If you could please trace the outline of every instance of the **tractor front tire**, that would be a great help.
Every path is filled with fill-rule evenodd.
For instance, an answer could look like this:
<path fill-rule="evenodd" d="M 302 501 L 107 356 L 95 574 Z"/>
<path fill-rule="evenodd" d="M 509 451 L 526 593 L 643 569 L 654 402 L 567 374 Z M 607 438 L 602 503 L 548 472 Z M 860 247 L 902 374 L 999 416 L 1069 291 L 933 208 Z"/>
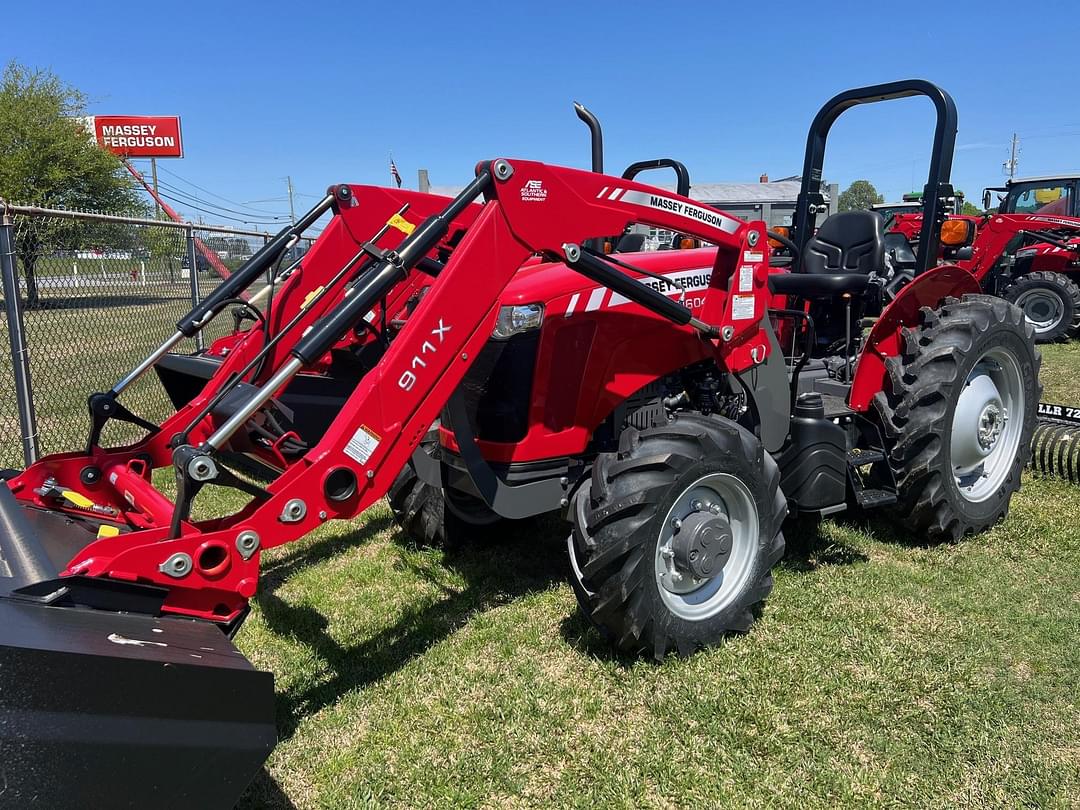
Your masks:
<path fill-rule="evenodd" d="M 1003 297 L 1020 308 L 1035 331 L 1035 340 L 1039 343 L 1049 343 L 1069 340 L 1080 335 L 1080 287 L 1063 274 L 1051 271 L 1035 271 L 1017 277 L 1003 292 Z"/>
<path fill-rule="evenodd" d="M 988 527 L 1005 518 L 1012 494 L 1019 489 L 1022 469 L 1029 456 L 1041 387 L 1037 379 L 1041 358 L 1034 345 L 1033 331 L 1018 306 L 988 295 L 967 295 L 961 300 L 949 297 L 938 309 L 922 308 L 919 327 L 904 330 L 901 356 L 888 359 L 885 390 L 876 395 L 873 404 L 884 432 L 887 460 L 897 481 L 898 501 L 894 508 L 895 517 L 911 532 L 932 541 L 953 540 Z"/>
<path fill-rule="evenodd" d="M 411 464 L 407 463 L 399 473 L 387 494 L 387 500 L 395 520 L 410 539 L 418 545 L 426 547 L 444 547 L 448 545 L 445 517 L 446 513 L 442 490 L 423 481 L 418 477 Z"/>
<path fill-rule="evenodd" d="M 387 499 L 395 520 L 411 540 L 420 546 L 449 548 L 459 545 L 472 537 L 487 533 L 503 520 L 482 502 L 463 494 L 448 504 L 446 491 L 420 480 L 411 464 L 407 463 L 402 469 L 387 493 Z M 440 451 L 437 443 L 427 440 L 421 445 L 426 452 L 436 454 Z"/>
<path fill-rule="evenodd" d="M 594 463 L 591 476 L 576 493 L 570 509 L 573 529 L 568 541 L 572 585 L 585 616 L 622 652 L 633 655 L 650 654 L 660 661 L 671 648 L 683 655 L 716 643 L 730 633 L 747 631 L 773 585 L 772 571 L 785 549 L 781 527 L 788 510 L 777 465 L 755 436 L 733 422 L 722 418 L 683 414 L 665 425 L 642 430 L 627 427 L 621 435 L 618 453 L 602 453 Z"/>

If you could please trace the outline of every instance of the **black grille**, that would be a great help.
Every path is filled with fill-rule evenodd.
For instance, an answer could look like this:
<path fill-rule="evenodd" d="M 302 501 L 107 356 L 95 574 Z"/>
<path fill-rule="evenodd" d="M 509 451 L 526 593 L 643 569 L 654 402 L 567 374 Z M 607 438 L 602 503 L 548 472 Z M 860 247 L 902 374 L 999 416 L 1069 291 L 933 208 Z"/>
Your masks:
<path fill-rule="evenodd" d="M 514 442 L 522 440 L 527 433 L 533 381 L 540 331 L 536 330 L 503 340 L 489 340 L 480 352 L 460 385 L 472 431 L 477 438 L 496 442 Z M 443 413 L 443 423 L 453 428 L 447 413 Z"/>

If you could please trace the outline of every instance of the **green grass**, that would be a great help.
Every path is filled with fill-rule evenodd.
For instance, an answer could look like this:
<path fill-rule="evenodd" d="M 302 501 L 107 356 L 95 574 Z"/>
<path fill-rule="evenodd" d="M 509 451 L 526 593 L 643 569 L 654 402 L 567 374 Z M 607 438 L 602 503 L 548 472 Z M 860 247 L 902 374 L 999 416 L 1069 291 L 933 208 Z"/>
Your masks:
<path fill-rule="evenodd" d="M 404 548 L 384 507 L 369 510 L 362 527 L 332 526 L 294 547 L 269 555 L 255 610 L 238 640 L 253 662 L 278 674 L 280 744 L 245 806 L 296 807 L 423 806 L 751 806 L 914 805 L 1071 806 L 1080 794 L 1079 724 L 1080 541 L 1075 528 L 1080 490 L 1057 482 L 1028 480 L 1005 525 L 959 544 L 927 548 L 909 545 L 880 525 L 829 521 L 816 531 L 794 532 L 765 614 L 750 634 L 688 659 L 655 664 L 616 659 L 580 619 L 563 576 L 563 529 L 555 520 L 522 529 L 495 546 L 472 546 L 450 554 Z"/>
<path fill-rule="evenodd" d="M 1028 475 L 1005 524 L 956 544 L 922 547 L 877 522 L 839 520 L 789 531 L 789 554 L 778 570 L 773 595 L 753 631 L 693 657 L 656 664 L 616 658 L 580 618 L 565 578 L 564 525 L 552 518 L 514 526 L 499 543 L 474 543 L 449 553 L 408 547 L 381 504 L 353 523 L 331 524 L 301 541 L 266 554 L 260 593 L 236 642 L 253 663 L 276 674 L 280 744 L 240 805 L 245 808 L 466 807 L 585 807 L 1080 806 L 1080 647 L 1080 488 Z M 156 303 L 116 310 L 30 313 L 27 327 L 36 342 L 62 338 L 39 364 L 39 402 L 47 379 L 62 381 L 48 401 L 50 436 L 82 436 L 82 397 L 89 388 L 111 384 L 130 364 L 98 339 L 104 317 L 122 319 L 125 344 L 149 349 L 170 329 L 171 305 Z M 1045 399 L 1080 403 L 1079 346 L 1044 348 Z M 221 496 L 201 505 L 216 512 L 238 504 Z M 0 386 L 0 415 L 14 412 L 9 392 Z M 149 388 L 127 401 L 151 407 Z"/>

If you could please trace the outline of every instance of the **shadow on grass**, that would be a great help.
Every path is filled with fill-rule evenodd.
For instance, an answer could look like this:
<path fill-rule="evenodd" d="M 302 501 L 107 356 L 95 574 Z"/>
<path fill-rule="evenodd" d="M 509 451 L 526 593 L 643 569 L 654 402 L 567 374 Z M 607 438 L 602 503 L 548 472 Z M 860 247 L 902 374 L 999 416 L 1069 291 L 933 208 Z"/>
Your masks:
<path fill-rule="evenodd" d="M 336 702 L 341 696 L 385 678 L 465 624 L 472 615 L 549 587 L 564 576 L 565 563 L 554 533 L 548 529 L 548 521 L 530 521 L 512 525 L 498 543 L 477 541 L 445 552 L 444 565 L 456 571 L 466 582 L 464 590 L 448 589 L 440 583 L 435 571 L 401 556 L 396 564 L 408 567 L 414 576 L 427 580 L 443 590 L 436 602 L 406 607 L 397 620 L 358 645 L 344 647 L 327 632 L 328 621 L 317 609 L 290 604 L 275 594 L 279 585 L 299 570 L 337 556 L 347 548 L 365 542 L 391 524 L 388 516 L 363 526 L 352 536 L 329 538 L 281 560 L 266 570 L 257 600 L 268 628 L 306 645 L 327 664 L 333 674 L 328 681 L 279 694 L 277 704 L 279 737 L 283 741 L 293 736 L 302 718 Z"/>
<path fill-rule="evenodd" d="M 148 306 L 155 306 L 167 303 L 184 302 L 190 303 L 190 296 L 179 293 L 174 295 L 141 295 L 137 293 L 127 294 L 119 293 L 104 293 L 82 296 L 75 295 L 42 297 L 33 305 L 26 305 L 26 311 L 36 314 L 53 310 L 76 309 L 111 309 L 119 307 L 126 308 Z"/>
<path fill-rule="evenodd" d="M 274 808 L 274 810 L 296 810 L 296 806 L 269 772 L 264 767 L 246 789 L 233 810 L 253 810 L 267 808 Z"/>
<path fill-rule="evenodd" d="M 845 565 L 867 562 L 869 558 L 862 552 L 822 532 L 820 520 L 809 518 L 788 521 L 784 526 L 786 552 L 778 567 L 800 572 L 810 572 L 826 566 Z"/>
<path fill-rule="evenodd" d="M 272 631 L 307 645 L 334 673 L 327 682 L 282 693 L 278 698 L 278 724 L 281 740 L 291 738 L 303 718 L 337 702 L 344 695 L 385 678 L 463 626 L 474 615 L 566 580 L 565 525 L 554 517 L 511 524 L 498 539 L 484 538 L 445 551 L 442 565 L 456 571 L 466 583 L 462 590 L 444 588 L 435 568 L 402 555 L 395 563 L 443 591 L 437 601 L 406 607 L 397 619 L 360 644 L 344 647 L 327 632 L 328 620 L 319 610 L 305 605 L 291 605 L 276 594 L 278 587 L 298 571 L 333 558 L 369 540 L 392 525 L 392 519 L 388 515 L 369 522 L 350 535 L 325 538 L 274 562 L 264 570 L 258 601 L 266 624 Z M 789 551 L 780 565 L 795 571 L 811 572 L 821 567 L 865 562 L 868 558 L 858 551 L 821 533 L 817 523 L 801 522 L 785 528 Z M 630 667 L 638 658 L 620 653 L 576 610 L 562 622 L 562 636 L 578 652 Z"/>

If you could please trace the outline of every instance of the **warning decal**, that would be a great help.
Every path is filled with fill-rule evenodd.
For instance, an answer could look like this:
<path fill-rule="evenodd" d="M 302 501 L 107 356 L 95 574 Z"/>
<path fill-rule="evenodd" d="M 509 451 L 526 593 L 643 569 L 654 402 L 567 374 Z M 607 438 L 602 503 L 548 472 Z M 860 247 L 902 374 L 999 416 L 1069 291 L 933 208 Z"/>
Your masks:
<path fill-rule="evenodd" d="M 751 292 L 753 285 L 753 266 L 744 265 L 740 267 L 739 271 L 738 292 Z"/>
<path fill-rule="evenodd" d="M 344 452 L 351 458 L 361 464 L 366 464 L 379 445 L 380 437 L 368 428 L 362 425 L 356 432 L 344 448 Z"/>
<path fill-rule="evenodd" d="M 749 320 L 754 318 L 755 314 L 755 297 L 752 295 L 734 295 L 732 298 L 732 320 Z"/>

